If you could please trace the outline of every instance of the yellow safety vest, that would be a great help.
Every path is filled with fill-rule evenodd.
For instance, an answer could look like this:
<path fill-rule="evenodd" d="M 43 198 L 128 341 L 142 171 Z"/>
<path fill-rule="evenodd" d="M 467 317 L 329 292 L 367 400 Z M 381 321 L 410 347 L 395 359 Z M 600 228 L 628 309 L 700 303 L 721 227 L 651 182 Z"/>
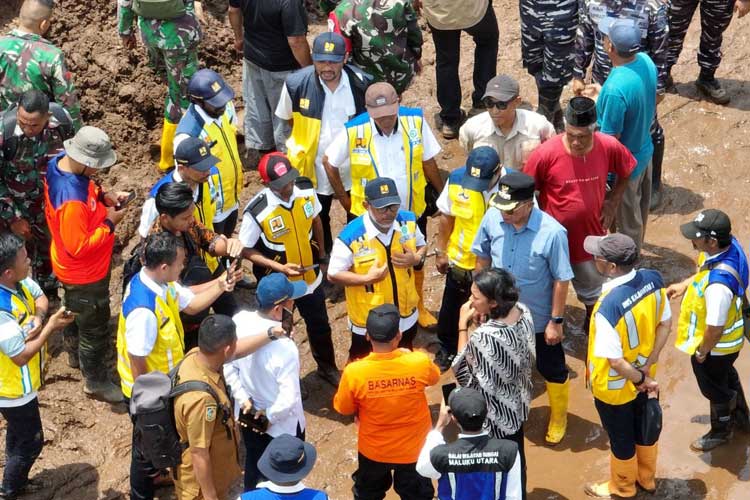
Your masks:
<path fill-rule="evenodd" d="M 262 191 L 252 199 L 245 210 L 253 217 L 262 231 L 259 240 L 254 248 L 267 258 L 285 264 L 289 262 L 298 264 L 308 269 L 302 276 L 290 277 L 292 281 L 304 279 L 309 286 L 317 280 L 319 269 L 311 266 L 316 263 L 319 252 L 318 244 L 313 238 L 312 228 L 315 215 L 316 194 L 310 180 L 304 177 L 298 177 L 295 182 L 292 205 L 288 208 L 281 205 L 269 206 L 266 189 Z M 258 279 L 274 271 L 265 267 L 254 265 L 253 269 Z"/>
<path fill-rule="evenodd" d="M 24 365 L 20 367 L 14 363 L 12 359 L 0 352 L 0 397 L 11 399 L 17 399 L 36 391 L 42 385 L 47 357 L 47 348 L 45 344 L 40 351 L 35 355 Z M 36 311 L 35 300 L 28 288 L 21 282 L 19 284 L 21 295 L 14 294 L 4 287 L 0 287 L 0 310 L 11 314 L 23 331 L 25 337 Z"/>
<path fill-rule="evenodd" d="M 660 322 L 667 298 L 661 275 L 654 270 L 639 270 L 632 280 L 602 294 L 595 305 L 592 314 L 588 347 L 587 380 L 596 399 L 611 405 L 621 405 L 633 400 L 637 396 L 638 392 L 633 383 L 620 375 L 610 364 L 608 359 L 594 356 L 594 348 L 597 334 L 594 317 L 598 313 L 602 313 L 619 334 L 623 352 L 623 358 L 637 368 L 644 365 L 653 350 L 657 326 Z M 652 365 L 648 376 L 655 377 L 656 366 Z"/>
<path fill-rule="evenodd" d="M 709 284 L 709 277 L 710 269 L 702 269 L 705 259 L 705 253 L 700 253 L 698 259 L 699 270 L 688 287 L 682 301 L 678 325 L 677 337 L 675 345 L 678 349 L 690 355 L 694 353 L 703 340 L 703 335 L 706 328 L 706 312 L 705 291 Z M 743 343 L 743 337 L 742 298 L 735 295 L 727 315 L 727 319 L 721 336 L 718 343 L 711 351 L 711 355 L 723 355 L 735 353 L 741 350 Z"/>
<path fill-rule="evenodd" d="M 126 340 L 126 318 L 134 310 L 140 308 L 146 308 L 155 314 L 158 328 L 156 339 L 153 348 L 146 358 L 147 372 L 158 371 L 167 374 L 184 356 L 184 332 L 179 313 L 179 306 L 176 289 L 173 282 L 167 285 L 166 301 L 143 283 L 139 272 L 131 281 L 126 292 L 118 322 L 117 343 L 117 350 L 118 356 L 117 367 L 121 382 L 121 388 L 125 396 L 130 398 L 134 382 Z"/>
<path fill-rule="evenodd" d="M 388 272 L 383 280 L 372 285 L 360 286 L 345 286 L 345 294 L 349 321 L 355 326 L 365 328 L 368 312 L 375 307 L 389 302 L 397 306 L 403 318 L 411 316 L 417 307 L 418 299 L 413 270 L 409 268 L 404 269 L 393 266 L 390 257 L 393 253 L 403 253 L 405 247 L 416 252 L 416 217 L 412 212 L 400 211 L 396 218 L 397 229 L 393 231 L 390 246 L 385 246 L 376 236 L 368 237 L 364 223 L 365 214 L 354 220 L 345 227 L 339 237 L 353 253 L 353 265 L 350 271 L 359 274 L 366 274 L 373 265 L 388 264 Z"/>
<path fill-rule="evenodd" d="M 357 116 L 346 124 L 349 142 L 352 181 L 351 198 L 351 213 L 358 216 L 366 212 L 362 203 L 365 199 L 364 191 L 367 181 L 381 176 L 379 159 L 373 141 L 373 128 L 368 113 Z M 403 138 L 403 149 L 406 161 L 407 179 L 406 192 L 409 200 L 402 200 L 405 207 L 420 217 L 425 209 L 425 194 L 426 181 L 423 169 L 422 158 L 424 149 L 422 131 L 423 118 L 420 110 L 401 107 L 399 111 L 399 121 L 398 128 Z"/>
<path fill-rule="evenodd" d="M 205 125 L 204 129 L 209 139 L 209 143 L 214 143 L 211 149 L 211 154 L 221 159 L 217 165 L 221 178 L 222 209 L 226 210 L 238 203 L 239 198 L 243 185 L 243 176 L 242 165 L 238 149 L 236 135 L 236 128 L 232 123 L 227 113 L 224 113 L 221 118 L 221 128 L 214 122 Z"/>
<path fill-rule="evenodd" d="M 475 270 L 476 262 L 476 256 L 471 249 L 474 240 L 487 207 L 484 194 L 478 191 L 462 188 L 461 181 L 466 167 L 462 167 L 452 172 L 449 178 L 448 195 L 451 202 L 451 214 L 445 214 L 454 217 L 454 226 L 447 245 L 447 254 L 452 265 L 467 271 Z"/>

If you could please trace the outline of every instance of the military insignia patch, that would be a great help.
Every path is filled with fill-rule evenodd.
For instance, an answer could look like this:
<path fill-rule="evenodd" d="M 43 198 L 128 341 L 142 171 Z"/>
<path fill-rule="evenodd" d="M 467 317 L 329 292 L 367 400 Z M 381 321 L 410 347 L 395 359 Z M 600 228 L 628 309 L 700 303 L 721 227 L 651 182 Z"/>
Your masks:
<path fill-rule="evenodd" d="M 217 411 L 217 407 L 215 405 L 211 405 L 206 407 L 206 421 L 208 422 L 212 422 L 215 420 Z"/>

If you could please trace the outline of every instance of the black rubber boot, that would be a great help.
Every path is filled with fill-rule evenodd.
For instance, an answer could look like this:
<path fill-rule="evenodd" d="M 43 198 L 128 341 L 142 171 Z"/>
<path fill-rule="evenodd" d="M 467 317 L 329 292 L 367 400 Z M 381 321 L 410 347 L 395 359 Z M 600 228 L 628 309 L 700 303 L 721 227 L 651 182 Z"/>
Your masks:
<path fill-rule="evenodd" d="M 728 442 L 732 436 L 732 408 L 736 406 L 736 395 L 730 403 L 711 403 L 710 407 L 711 415 L 711 429 L 704 435 L 692 443 L 690 447 L 693 451 L 702 452 L 709 451 Z"/>
<path fill-rule="evenodd" d="M 730 101 L 730 97 L 721 85 L 718 80 L 716 80 L 713 73 L 702 69 L 699 77 L 695 82 L 697 89 L 709 100 L 720 105 L 727 105 Z"/>
<path fill-rule="evenodd" d="M 662 166 L 664 154 L 665 139 L 663 133 L 660 134 L 656 133 L 652 135 L 654 147 L 652 158 L 652 187 L 650 205 L 650 210 L 654 210 L 661 204 L 662 198 L 662 184 L 661 180 L 662 174 Z"/>

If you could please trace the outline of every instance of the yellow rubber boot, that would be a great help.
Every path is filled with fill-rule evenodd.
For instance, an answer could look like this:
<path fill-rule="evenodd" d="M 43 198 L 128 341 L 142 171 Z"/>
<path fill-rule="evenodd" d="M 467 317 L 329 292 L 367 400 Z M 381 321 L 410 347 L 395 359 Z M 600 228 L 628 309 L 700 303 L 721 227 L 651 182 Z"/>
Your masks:
<path fill-rule="evenodd" d="M 567 414 L 569 394 L 569 380 L 561 384 L 558 383 L 546 382 L 547 391 L 550 405 L 550 417 L 545 440 L 548 445 L 556 445 L 562 440 L 566 433 L 567 421 Z"/>
<path fill-rule="evenodd" d="M 637 482 L 639 486 L 649 493 L 654 493 L 656 489 L 655 475 L 658 450 L 658 443 L 651 446 L 644 446 L 636 445 L 637 469 Z"/>
<path fill-rule="evenodd" d="M 415 270 L 415 286 L 419 297 L 418 306 L 418 324 L 423 328 L 427 329 L 434 328 L 437 324 L 437 319 L 425 308 L 423 300 L 424 269 L 419 270 Z"/>
<path fill-rule="evenodd" d="M 173 144 L 177 126 L 177 124 L 172 123 L 165 119 L 163 122 L 163 128 L 161 140 L 161 149 L 160 160 L 158 166 L 159 172 L 165 172 L 174 168 L 173 148 Z"/>
<path fill-rule="evenodd" d="M 613 454 L 610 454 L 610 480 L 600 483 L 593 483 L 585 486 L 584 491 L 588 496 L 598 498 L 612 498 L 613 494 L 617 498 L 633 498 L 636 494 L 636 481 L 638 470 L 638 464 L 636 455 L 626 460 L 617 459 Z"/>

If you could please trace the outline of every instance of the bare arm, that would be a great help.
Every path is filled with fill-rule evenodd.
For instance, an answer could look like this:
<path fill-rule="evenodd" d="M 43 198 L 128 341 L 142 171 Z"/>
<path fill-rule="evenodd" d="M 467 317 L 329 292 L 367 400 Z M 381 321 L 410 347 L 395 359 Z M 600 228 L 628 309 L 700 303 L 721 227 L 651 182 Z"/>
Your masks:
<path fill-rule="evenodd" d="M 659 356 L 669 337 L 672 322 L 671 319 L 663 321 L 657 325 L 655 341 L 653 349 L 645 365 L 646 370 L 651 368 L 649 367 L 658 362 Z"/>
<path fill-rule="evenodd" d="M 351 202 L 350 198 L 347 194 L 345 189 L 338 169 L 330 164 L 327 156 L 323 156 L 322 162 L 337 199 L 341 202 L 343 207 L 349 212 L 351 212 Z"/>
<path fill-rule="evenodd" d="M 569 284 L 569 281 L 555 281 L 553 287 L 552 306 L 551 317 L 559 317 L 564 315 L 564 311 Z M 545 327 L 545 342 L 549 345 L 554 345 L 560 343 L 563 339 L 563 325 L 554 322 L 550 320 Z"/>
<path fill-rule="evenodd" d="M 703 358 L 714 348 L 720 339 L 723 332 L 724 328 L 723 326 L 717 326 L 707 325 L 705 329 L 702 342 L 697 349 L 703 356 L 700 356 Z"/>
<path fill-rule="evenodd" d="M 621 201 L 625 191 L 630 181 L 628 177 L 618 177 L 610 195 L 610 199 L 606 200 L 602 208 L 601 219 L 602 224 L 605 229 L 609 229 L 611 226 L 615 216 L 616 211 Z"/>
<path fill-rule="evenodd" d="M 656 391 L 658 389 L 658 385 L 656 381 L 647 376 L 644 379 L 643 377 L 643 373 L 623 358 L 614 359 L 610 358 L 608 360 L 612 368 L 621 376 L 635 384 L 643 379 L 643 383 L 635 386 L 639 391 L 642 390 L 650 392 Z"/>
<path fill-rule="evenodd" d="M 488 268 L 491 266 L 491 259 L 482 257 L 477 257 L 475 268 L 475 272 L 477 272 L 483 269 Z"/>
<path fill-rule="evenodd" d="M 234 34 L 235 42 L 242 43 L 243 39 L 243 18 L 241 9 L 229 6 L 228 15 L 230 25 Z"/>
<path fill-rule="evenodd" d="M 346 286 L 364 286 L 376 283 L 383 280 L 388 271 L 388 266 L 386 263 L 379 267 L 376 263 L 372 265 L 367 274 L 360 274 L 349 271 L 343 271 L 339 272 L 334 275 L 329 274 L 328 279 L 332 282 Z"/>
<path fill-rule="evenodd" d="M 301 35 L 299 36 L 293 36 L 287 37 L 288 44 L 295 58 L 301 67 L 312 65 L 312 60 L 310 50 L 310 48 L 305 35 Z"/>
<path fill-rule="evenodd" d="M 432 158 L 423 162 L 423 168 L 425 176 L 430 183 L 439 193 L 442 192 L 444 185 L 443 179 L 440 175 L 437 163 L 434 158 Z"/>
<path fill-rule="evenodd" d="M 319 252 L 319 258 L 323 258 L 325 255 L 324 232 L 322 222 L 319 216 L 316 216 L 313 222 L 312 228 L 313 234 L 313 238 L 316 242 L 318 246 Z"/>
<path fill-rule="evenodd" d="M 225 273 L 218 278 L 209 282 L 211 286 L 208 287 L 196 294 L 189 304 L 184 310 L 185 313 L 190 314 L 196 314 L 210 307 L 219 296 L 226 291 L 233 291 L 233 284 L 228 284 L 226 278 L 227 274 Z"/>
<path fill-rule="evenodd" d="M 146 357 L 138 356 L 128 353 L 128 357 L 130 360 L 130 364 L 133 381 L 135 381 L 139 376 L 144 374 L 148 372 L 146 361 Z"/>
<path fill-rule="evenodd" d="M 219 500 L 214 483 L 212 473 L 212 465 L 209 450 L 205 448 L 190 447 L 190 449 L 195 477 L 200 487 L 202 495 L 205 500 Z"/>
<path fill-rule="evenodd" d="M 74 321 L 74 315 L 66 318 L 63 314 L 64 308 L 60 308 L 56 313 L 52 315 L 47 323 L 36 337 L 25 342 L 25 346 L 22 352 L 10 359 L 19 367 L 26 365 L 42 348 L 52 333 L 63 328 Z"/>

